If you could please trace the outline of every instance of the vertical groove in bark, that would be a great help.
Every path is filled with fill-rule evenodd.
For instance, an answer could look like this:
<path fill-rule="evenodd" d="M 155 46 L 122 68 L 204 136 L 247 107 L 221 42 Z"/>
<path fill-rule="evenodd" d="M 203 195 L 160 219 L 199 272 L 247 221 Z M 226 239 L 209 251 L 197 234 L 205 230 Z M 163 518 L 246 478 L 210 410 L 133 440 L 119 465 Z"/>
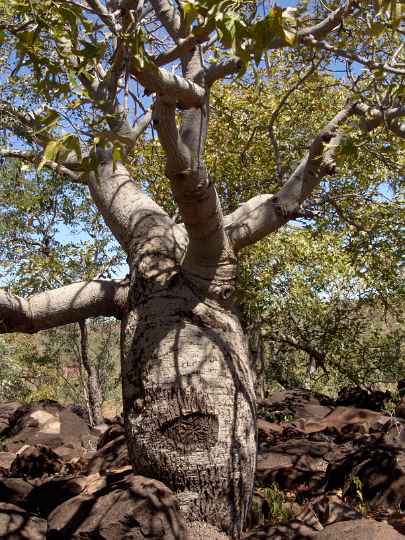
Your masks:
<path fill-rule="evenodd" d="M 132 308 L 123 321 L 123 392 L 128 444 L 131 461 L 138 473 L 157 478 L 171 487 L 177 494 L 180 506 L 189 521 L 206 521 L 226 531 L 235 539 L 239 538 L 251 498 L 256 456 L 255 404 L 253 384 L 250 370 L 248 348 L 239 322 L 229 306 L 220 305 L 216 300 L 199 297 L 183 274 L 177 273 L 163 286 L 152 290 L 147 287 L 134 288 L 131 292 Z"/>
<path fill-rule="evenodd" d="M 91 420 L 94 425 L 98 425 L 104 422 L 101 410 L 101 401 L 102 403 L 101 391 L 99 385 L 97 373 L 94 365 L 90 359 L 88 352 L 88 336 L 87 321 L 83 320 L 79 322 L 80 334 L 81 358 L 82 363 L 87 375 L 87 390 L 91 412 Z"/>

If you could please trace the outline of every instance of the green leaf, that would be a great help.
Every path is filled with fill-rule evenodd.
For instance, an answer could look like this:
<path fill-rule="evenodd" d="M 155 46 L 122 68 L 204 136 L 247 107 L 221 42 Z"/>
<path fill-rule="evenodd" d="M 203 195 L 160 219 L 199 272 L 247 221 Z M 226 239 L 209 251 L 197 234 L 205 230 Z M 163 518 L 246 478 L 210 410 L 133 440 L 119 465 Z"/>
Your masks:
<path fill-rule="evenodd" d="M 48 142 L 45 148 L 42 160 L 41 161 L 38 166 L 38 171 L 40 171 L 46 163 L 48 161 L 55 161 L 59 150 L 61 145 L 60 141 L 58 140 L 53 140 L 49 142 Z"/>
<path fill-rule="evenodd" d="M 115 170 L 116 169 L 116 165 L 118 161 L 122 161 L 123 159 L 123 154 L 121 146 L 117 145 L 115 146 L 114 146 L 112 154 L 113 162 L 113 170 Z"/>

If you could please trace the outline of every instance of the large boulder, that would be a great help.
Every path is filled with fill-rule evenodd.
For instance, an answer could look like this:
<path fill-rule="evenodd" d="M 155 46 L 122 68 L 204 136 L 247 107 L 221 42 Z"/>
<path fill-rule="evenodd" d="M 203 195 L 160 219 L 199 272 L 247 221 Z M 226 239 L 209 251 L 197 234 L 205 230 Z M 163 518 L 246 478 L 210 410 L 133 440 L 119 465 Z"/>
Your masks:
<path fill-rule="evenodd" d="M 388 524 L 370 519 L 362 519 L 358 520 L 348 521 L 336 523 L 327 527 L 322 531 L 314 535 L 314 540 L 340 540 L 344 539 L 367 540 L 403 540 L 405 537 Z"/>
<path fill-rule="evenodd" d="M 47 525 L 46 521 L 35 516 L 31 516 L 28 512 L 12 504 L 4 503 L 0 503 L 0 538 L 6 540 L 46 540 Z"/>
<path fill-rule="evenodd" d="M 67 500 L 81 494 L 86 485 L 86 478 L 84 477 L 61 476 L 47 479 L 34 487 L 31 490 L 27 495 L 24 502 L 24 508 L 38 515 L 43 518 L 47 518 L 52 511 Z"/>
<path fill-rule="evenodd" d="M 105 540 L 144 540 L 145 537 L 149 539 L 178 540 L 187 538 L 186 527 L 178 508 L 175 496 L 165 485 L 155 480 L 129 474 L 122 479 L 99 490 L 92 494 L 78 496 L 70 499 L 55 509 L 48 518 L 48 540 L 80 540 L 84 538 L 99 538 Z"/>
<path fill-rule="evenodd" d="M 95 445 L 96 437 L 92 436 L 86 421 L 70 410 L 53 401 L 46 400 L 19 407 L 9 419 L 10 427 L 3 435 L 7 438 L 3 444 L 4 450 L 11 452 L 17 452 L 23 445 L 43 445 L 54 449 L 57 454 L 60 449 L 64 457 L 74 457 L 83 454 L 84 450 Z"/>
<path fill-rule="evenodd" d="M 303 418 L 296 420 L 293 424 L 296 429 L 307 434 L 329 430 L 334 430 L 338 433 L 356 432 L 367 433 L 372 429 L 377 429 L 387 423 L 390 419 L 390 416 L 366 409 L 360 409 L 352 407 L 338 407 L 321 419 L 317 418 Z"/>

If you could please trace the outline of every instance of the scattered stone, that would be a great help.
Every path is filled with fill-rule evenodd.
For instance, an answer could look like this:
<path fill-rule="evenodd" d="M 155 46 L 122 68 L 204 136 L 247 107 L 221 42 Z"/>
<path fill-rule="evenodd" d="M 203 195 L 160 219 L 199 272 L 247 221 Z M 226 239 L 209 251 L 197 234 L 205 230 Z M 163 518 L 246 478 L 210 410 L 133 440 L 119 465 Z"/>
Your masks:
<path fill-rule="evenodd" d="M 36 445 L 38 446 L 27 446 L 22 452 L 18 453 L 10 468 L 10 475 L 17 477 L 24 477 L 37 478 L 46 475 L 58 474 L 62 470 L 64 463 L 52 449 L 45 446 Z"/>
<path fill-rule="evenodd" d="M 10 427 L 9 421 L 13 416 L 18 409 L 24 405 L 20 402 L 16 401 L 10 402 L 0 402 L 0 435 L 7 431 Z"/>
<path fill-rule="evenodd" d="M 29 513 L 15 505 L 6 503 L 0 503 L 0 538 L 7 540 L 46 540 L 47 525 L 46 521 L 37 517 L 29 515 Z"/>
<path fill-rule="evenodd" d="M 302 418 L 309 418 L 316 417 L 320 419 L 330 413 L 334 404 L 333 400 L 327 396 L 303 389 L 295 389 L 275 392 L 268 398 L 259 403 L 259 411 L 265 412 L 267 418 L 269 415 L 273 421 L 277 421 L 284 422 L 289 416 L 293 419 Z"/>
<path fill-rule="evenodd" d="M 109 469 L 121 467 L 129 465 L 129 459 L 125 436 L 124 435 L 120 435 L 102 447 L 95 454 L 90 460 L 87 469 L 87 474 L 92 474 L 97 472 L 104 473 Z"/>
<path fill-rule="evenodd" d="M 377 521 L 370 519 L 362 519 L 358 520 L 348 521 L 336 523 L 327 527 L 322 531 L 313 536 L 314 540 L 337 540 L 348 539 L 363 540 L 403 540 L 404 536 L 398 532 L 392 527 L 386 523 Z"/>
<path fill-rule="evenodd" d="M 0 452 L 0 476 L 2 476 L 7 475 L 10 469 L 11 465 L 14 460 L 16 456 L 16 453 L 10 452 Z"/>
<path fill-rule="evenodd" d="M 383 411 L 385 403 L 391 398 L 391 392 L 385 392 L 358 387 L 344 387 L 338 393 L 338 397 L 336 401 L 336 406 L 352 407 L 371 410 L 374 411 Z"/>
<path fill-rule="evenodd" d="M 33 486 L 22 478 L 2 478 L 0 481 L 0 501 L 12 504 L 19 506 L 24 506 L 26 500 L 33 488 Z"/>
<path fill-rule="evenodd" d="M 89 448 L 92 442 L 97 438 L 91 435 L 87 423 L 75 413 L 53 401 L 46 400 L 19 407 L 9 419 L 10 426 L 6 433 L 7 439 L 3 445 L 6 451 L 17 452 L 23 445 L 43 445 L 55 449 L 62 447 L 69 448 L 77 455 L 84 449 Z"/>
<path fill-rule="evenodd" d="M 120 436 L 125 435 L 125 431 L 123 426 L 119 424 L 113 424 L 103 433 L 101 435 L 98 441 L 97 446 L 97 450 L 98 450 L 105 446 L 110 442 Z"/>

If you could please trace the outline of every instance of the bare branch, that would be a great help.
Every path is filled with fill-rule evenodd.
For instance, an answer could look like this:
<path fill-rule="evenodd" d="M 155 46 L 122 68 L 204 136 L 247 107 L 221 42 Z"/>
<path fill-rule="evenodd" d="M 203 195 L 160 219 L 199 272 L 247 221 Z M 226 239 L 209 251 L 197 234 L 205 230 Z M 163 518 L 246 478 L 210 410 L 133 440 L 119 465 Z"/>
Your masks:
<path fill-rule="evenodd" d="M 182 40 L 182 38 L 178 39 L 176 46 L 161 54 L 154 58 L 153 57 L 153 61 L 156 66 L 162 66 L 171 62 L 181 57 L 186 53 L 192 51 L 195 46 L 203 43 L 209 39 L 209 33 L 197 35 L 191 34 Z"/>
<path fill-rule="evenodd" d="M 83 176 L 74 171 L 69 168 L 64 164 L 48 160 L 43 163 L 43 166 L 61 174 L 68 177 L 76 183 L 80 183 L 87 184 Z M 13 149 L 0 149 L 0 156 L 4 157 L 13 158 L 19 159 L 34 164 L 38 164 L 41 160 L 41 156 L 32 152 L 28 151 L 19 150 Z"/>
<path fill-rule="evenodd" d="M 209 67 L 206 71 L 206 82 L 207 86 L 211 86 L 214 82 L 227 76 L 234 74 L 238 72 L 242 69 L 243 65 L 242 61 L 237 57 L 232 57 L 218 64 L 214 64 Z"/>
<path fill-rule="evenodd" d="M 298 32 L 298 40 L 300 41 L 310 35 L 317 39 L 321 39 L 324 37 L 337 27 L 338 27 L 346 15 L 350 14 L 353 10 L 355 3 L 353 0 L 347 0 L 344 5 L 331 12 L 328 16 L 319 23 L 310 27 L 303 29 Z"/>
<path fill-rule="evenodd" d="M 129 284 L 127 280 L 96 280 L 85 282 L 75 283 L 61 288 L 37 294 L 25 299 L 10 294 L 4 290 L 0 290 L 0 333 L 18 332 L 33 333 L 42 330 L 79 321 L 90 317 L 105 316 L 113 316 L 121 318 L 127 302 Z"/>
<path fill-rule="evenodd" d="M 349 60 L 363 65 L 371 70 L 381 70 L 396 74 L 405 75 L 405 69 L 394 67 L 387 63 L 376 62 L 350 51 L 334 46 L 323 40 L 316 40 L 311 34 L 303 39 L 303 43 L 320 50 L 325 50 L 332 53 L 336 56 L 345 58 Z"/>

